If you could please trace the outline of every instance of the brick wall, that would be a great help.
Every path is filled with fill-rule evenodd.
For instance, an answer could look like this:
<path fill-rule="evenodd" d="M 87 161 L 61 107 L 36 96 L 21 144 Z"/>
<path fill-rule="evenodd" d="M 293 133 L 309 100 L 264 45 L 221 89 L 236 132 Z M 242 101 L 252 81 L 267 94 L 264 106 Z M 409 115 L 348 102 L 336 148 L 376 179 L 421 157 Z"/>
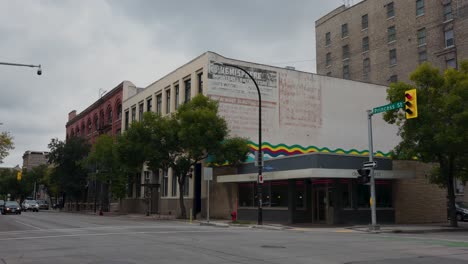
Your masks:
<path fill-rule="evenodd" d="M 393 170 L 412 170 L 416 172 L 415 178 L 411 179 L 404 179 L 396 180 L 394 185 L 395 213 L 395 223 L 399 224 L 418 223 L 424 223 L 447 222 L 446 195 L 446 189 L 439 188 L 437 185 L 429 183 L 427 176 L 431 169 L 431 165 L 413 161 L 394 161 L 393 166 Z"/>

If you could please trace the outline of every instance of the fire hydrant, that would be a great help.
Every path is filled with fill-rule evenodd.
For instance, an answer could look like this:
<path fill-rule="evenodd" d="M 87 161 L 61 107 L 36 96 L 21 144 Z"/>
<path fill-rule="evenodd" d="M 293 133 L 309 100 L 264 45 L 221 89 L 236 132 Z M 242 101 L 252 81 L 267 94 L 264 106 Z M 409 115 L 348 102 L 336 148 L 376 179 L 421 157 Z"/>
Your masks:
<path fill-rule="evenodd" d="M 231 214 L 231 218 L 232 222 L 237 221 L 237 212 L 233 211 Z"/>

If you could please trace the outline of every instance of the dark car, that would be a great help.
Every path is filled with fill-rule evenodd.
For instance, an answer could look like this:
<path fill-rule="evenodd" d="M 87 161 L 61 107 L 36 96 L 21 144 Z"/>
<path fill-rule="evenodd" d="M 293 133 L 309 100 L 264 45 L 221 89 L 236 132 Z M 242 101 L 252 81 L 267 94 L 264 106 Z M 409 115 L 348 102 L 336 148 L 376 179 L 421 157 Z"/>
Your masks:
<path fill-rule="evenodd" d="M 5 204 L 5 201 L 4 200 L 0 200 L 0 212 L 1 212 Z"/>
<path fill-rule="evenodd" d="M 38 206 L 39 204 L 39 209 L 44 210 L 49 210 L 49 205 L 47 201 L 45 200 L 37 200 Z"/>
<path fill-rule="evenodd" d="M 7 201 L 6 203 L 5 201 L 5 206 L 3 207 L 2 212 L 3 215 L 10 214 L 21 214 L 21 208 L 19 204 L 15 201 Z"/>
<path fill-rule="evenodd" d="M 458 221 L 464 221 L 468 220 L 468 203 L 466 202 L 457 202 L 455 203 L 456 211 L 456 216 Z"/>

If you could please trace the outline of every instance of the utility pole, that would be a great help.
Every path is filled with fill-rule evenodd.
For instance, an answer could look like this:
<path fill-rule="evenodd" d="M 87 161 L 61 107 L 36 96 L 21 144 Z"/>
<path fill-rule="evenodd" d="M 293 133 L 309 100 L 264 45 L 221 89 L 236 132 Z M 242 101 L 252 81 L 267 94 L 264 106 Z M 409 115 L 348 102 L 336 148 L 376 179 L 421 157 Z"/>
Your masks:
<path fill-rule="evenodd" d="M 370 199 L 371 211 L 371 225 L 370 229 L 373 230 L 378 230 L 379 228 L 376 223 L 376 201 L 375 184 L 374 167 L 370 167 L 370 189 L 371 195 Z M 368 124 L 368 132 L 369 154 L 369 162 L 373 162 L 373 148 L 372 127 L 372 121 L 373 111 L 371 110 L 367 110 Z"/>

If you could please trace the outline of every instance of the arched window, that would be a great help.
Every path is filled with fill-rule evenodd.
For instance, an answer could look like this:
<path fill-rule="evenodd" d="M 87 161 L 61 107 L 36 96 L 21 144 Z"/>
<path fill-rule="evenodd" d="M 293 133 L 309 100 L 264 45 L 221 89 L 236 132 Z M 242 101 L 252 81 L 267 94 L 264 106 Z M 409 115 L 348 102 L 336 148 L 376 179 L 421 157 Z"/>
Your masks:
<path fill-rule="evenodd" d="M 74 128 L 72 128 L 71 133 L 71 137 L 74 137 L 75 136 L 75 132 Z"/>
<path fill-rule="evenodd" d="M 111 105 L 108 105 L 107 108 L 107 122 L 110 124 L 112 124 L 112 121 L 113 117 L 112 116 L 113 114 Z"/>
<path fill-rule="evenodd" d="M 102 110 L 100 111 L 99 120 L 99 127 L 102 128 L 104 127 L 104 119 L 105 121 L 104 116 L 104 111 Z"/>
<path fill-rule="evenodd" d="M 120 101 L 117 101 L 116 108 L 117 117 L 118 119 L 116 120 L 121 120 L 122 116 L 122 105 Z"/>
<path fill-rule="evenodd" d="M 84 136 L 86 135 L 85 125 L 84 121 L 82 121 L 81 126 L 81 135 Z"/>
<path fill-rule="evenodd" d="M 87 129 L 88 134 L 91 134 L 92 132 L 92 123 L 91 118 L 88 118 L 87 125 L 87 127 L 88 131 Z"/>
<path fill-rule="evenodd" d="M 96 113 L 94 116 L 94 126 L 96 133 L 99 129 L 99 121 L 98 116 Z"/>

